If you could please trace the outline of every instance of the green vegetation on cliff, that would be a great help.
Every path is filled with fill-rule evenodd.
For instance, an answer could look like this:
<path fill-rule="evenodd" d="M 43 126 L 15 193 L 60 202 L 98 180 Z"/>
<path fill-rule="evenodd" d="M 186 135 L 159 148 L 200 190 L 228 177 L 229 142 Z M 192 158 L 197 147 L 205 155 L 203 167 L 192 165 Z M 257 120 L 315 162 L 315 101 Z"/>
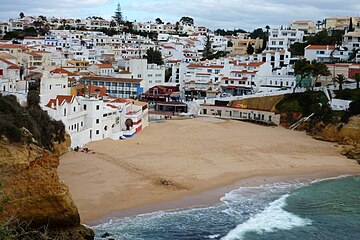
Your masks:
<path fill-rule="evenodd" d="M 360 113 L 360 89 L 344 89 L 346 90 L 337 91 L 335 92 L 336 96 L 336 98 L 347 100 L 351 100 L 350 106 L 348 110 L 345 113 L 343 119 L 344 122 L 348 122 L 351 116 L 359 115 Z"/>
<path fill-rule="evenodd" d="M 338 112 L 332 111 L 328 104 L 328 100 L 323 92 L 308 91 L 303 93 L 297 93 L 285 95 L 285 97 L 276 105 L 276 109 L 280 112 L 286 114 L 287 118 L 282 120 L 290 123 L 291 124 L 297 121 L 299 119 L 294 119 L 290 117 L 292 113 L 301 113 L 302 117 L 308 116 L 314 113 L 314 116 L 310 120 L 310 128 L 318 122 L 329 123 L 335 123 L 340 122 L 344 112 Z"/>
<path fill-rule="evenodd" d="M 6 96 L 0 96 L 0 136 L 4 136 L 11 142 L 32 142 L 49 150 L 53 150 L 53 142 L 62 142 L 65 138 L 65 128 L 62 122 L 51 119 L 46 112 L 41 109 L 38 104 L 39 100 L 37 92 L 29 92 L 28 97 L 29 106 L 27 108 L 23 107 L 17 102 L 16 97 L 12 95 Z"/>
<path fill-rule="evenodd" d="M 304 117 L 314 113 L 314 116 L 310 119 L 309 126 L 311 128 L 320 122 L 327 124 L 337 124 L 343 122 L 348 122 L 351 117 L 360 114 L 360 89 L 351 90 L 347 89 L 346 90 L 336 91 L 335 93 L 337 99 L 351 100 L 354 102 L 350 103 L 350 108 L 346 111 L 333 111 L 328 104 L 328 100 L 323 92 L 308 91 L 303 93 L 297 93 L 285 95 L 285 96 L 276 106 L 276 110 L 286 115 L 287 119 L 281 119 L 291 124 L 298 120 L 290 117 L 292 113 L 300 113 Z"/>

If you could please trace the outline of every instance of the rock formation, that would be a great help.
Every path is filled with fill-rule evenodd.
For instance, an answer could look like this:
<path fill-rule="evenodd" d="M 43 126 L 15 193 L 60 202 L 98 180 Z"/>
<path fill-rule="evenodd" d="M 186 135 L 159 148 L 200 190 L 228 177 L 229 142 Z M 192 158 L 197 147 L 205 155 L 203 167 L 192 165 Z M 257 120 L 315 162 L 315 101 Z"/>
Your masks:
<path fill-rule="evenodd" d="M 360 164 L 360 116 L 353 116 L 347 124 L 341 124 L 337 125 L 330 124 L 322 126 L 319 125 L 311 134 L 315 139 L 327 141 L 337 142 L 343 146 L 342 154 L 352 159 L 357 160 Z"/>
<path fill-rule="evenodd" d="M 59 160 L 58 156 L 33 144 L 28 145 L 22 144 L 10 144 L 2 140 L 0 142 L 0 182 L 2 182 L 2 190 L 3 195 L 7 200 L 0 214 L 0 223 L 10 220 L 12 224 L 26 223 L 30 229 L 48 228 L 50 239 L 54 238 L 59 239 L 73 239 L 75 240 L 94 239 L 94 234 L 92 230 L 80 224 L 80 217 L 66 185 L 60 181 L 57 172 L 57 168 L 59 164 Z M 61 153 L 66 147 L 62 146 L 58 146 L 58 152 Z"/>

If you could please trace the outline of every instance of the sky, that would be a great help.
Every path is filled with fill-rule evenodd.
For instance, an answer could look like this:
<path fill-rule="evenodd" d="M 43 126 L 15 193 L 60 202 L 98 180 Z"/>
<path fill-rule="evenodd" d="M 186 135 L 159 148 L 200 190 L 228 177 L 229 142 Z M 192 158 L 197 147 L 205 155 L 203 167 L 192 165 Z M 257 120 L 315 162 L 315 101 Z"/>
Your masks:
<path fill-rule="evenodd" d="M 154 21 L 158 16 L 165 22 L 170 22 L 174 23 L 179 20 L 182 16 L 188 16 L 193 18 L 197 26 L 203 25 L 213 30 L 219 28 L 228 29 L 241 28 L 250 31 L 259 27 L 263 28 L 267 25 L 274 27 L 286 26 L 291 22 L 295 20 L 311 20 L 315 21 L 325 19 L 326 17 L 345 16 L 360 16 L 360 0 L 296 0 L 118 0 L 59 0 L 55 1 L 51 0 L 0 0 L 0 21 L 5 21 L 9 19 L 18 17 L 20 12 L 24 12 L 25 15 L 39 15 L 61 17 L 84 18 L 91 16 L 101 16 L 107 19 L 110 19 L 116 8 L 117 3 L 120 2 L 123 14 L 130 21 Z"/>

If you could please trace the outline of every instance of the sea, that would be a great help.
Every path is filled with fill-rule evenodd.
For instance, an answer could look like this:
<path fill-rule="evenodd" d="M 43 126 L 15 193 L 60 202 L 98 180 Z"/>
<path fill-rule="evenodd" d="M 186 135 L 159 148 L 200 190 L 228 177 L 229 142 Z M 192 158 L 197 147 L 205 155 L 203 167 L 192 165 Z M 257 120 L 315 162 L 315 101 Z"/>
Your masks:
<path fill-rule="evenodd" d="M 297 182 L 267 184 L 254 187 L 241 187 L 224 195 L 218 204 L 210 206 L 168 211 L 160 211 L 152 213 L 117 219 L 111 219 L 106 222 L 94 227 L 97 240 L 112 239 L 138 240 L 147 239 L 161 240 L 192 239 L 255 240 L 277 240 L 281 239 L 308 240 L 355 240 L 360 239 L 360 176 L 341 176 L 336 178 L 317 180 L 309 183 Z M 103 239 L 105 233 L 111 234 Z"/>

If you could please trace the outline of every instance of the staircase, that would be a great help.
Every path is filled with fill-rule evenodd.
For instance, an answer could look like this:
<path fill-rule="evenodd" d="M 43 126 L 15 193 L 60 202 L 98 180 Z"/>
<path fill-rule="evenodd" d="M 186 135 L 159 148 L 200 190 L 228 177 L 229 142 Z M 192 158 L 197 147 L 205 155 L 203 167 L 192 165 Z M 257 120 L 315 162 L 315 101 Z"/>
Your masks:
<path fill-rule="evenodd" d="M 313 112 L 312 114 L 307 117 L 305 117 L 301 118 L 301 119 L 289 127 L 289 129 L 294 130 L 297 128 L 302 124 L 309 120 L 314 114 Z"/>

